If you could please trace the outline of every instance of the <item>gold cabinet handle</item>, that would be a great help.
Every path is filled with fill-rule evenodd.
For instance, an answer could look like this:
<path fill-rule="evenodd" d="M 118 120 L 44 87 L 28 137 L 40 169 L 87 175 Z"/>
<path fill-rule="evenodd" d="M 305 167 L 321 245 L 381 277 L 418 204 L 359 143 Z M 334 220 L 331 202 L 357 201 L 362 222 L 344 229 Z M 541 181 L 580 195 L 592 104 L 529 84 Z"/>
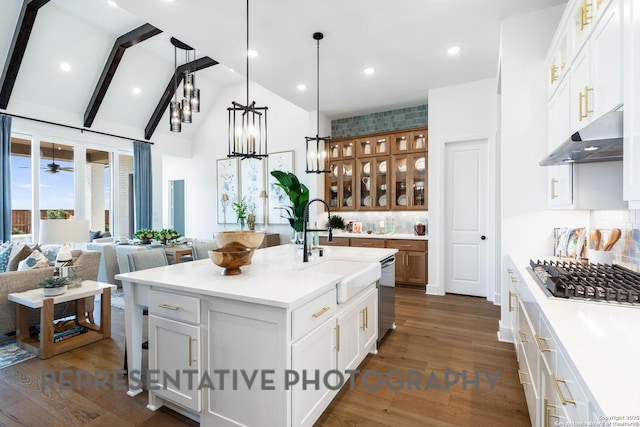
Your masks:
<path fill-rule="evenodd" d="M 192 347 L 192 343 L 197 339 L 190 336 L 189 335 L 189 366 L 190 366 L 198 360 L 194 359 L 193 360 Z"/>
<path fill-rule="evenodd" d="M 178 306 L 173 306 L 166 304 L 159 304 L 159 307 L 162 308 L 171 310 L 176 311 L 180 310 Z"/>
<path fill-rule="evenodd" d="M 514 308 L 512 304 L 512 297 L 514 294 L 513 292 L 509 291 L 509 296 L 508 294 L 509 300 L 508 304 L 509 308 L 509 312 L 511 312 L 515 309 Z"/>
<path fill-rule="evenodd" d="M 340 325 L 338 324 L 335 329 L 336 331 L 336 347 L 335 347 L 338 353 L 340 350 Z"/>
<path fill-rule="evenodd" d="M 588 3 L 587 0 L 584 0 L 583 5 L 581 9 L 581 15 L 580 30 L 583 30 L 589 23 L 590 20 L 591 22 L 592 17 L 589 13 L 589 9 L 592 5 L 592 3 Z"/>
<path fill-rule="evenodd" d="M 510 279 L 512 283 L 517 283 L 518 281 L 518 279 L 512 276 L 510 276 Z"/>
<path fill-rule="evenodd" d="M 560 417 L 559 415 L 551 413 L 551 410 L 557 408 L 555 405 L 548 403 L 548 399 L 545 398 L 544 402 L 545 406 L 544 415 L 545 413 L 544 422 L 544 427 L 550 427 L 552 423 L 550 422 L 550 418 L 554 418 L 559 419 Z"/>
<path fill-rule="evenodd" d="M 593 92 L 593 88 L 589 88 L 589 87 L 585 85 L 584 100 L 585 98 L 585 119 L 590 113 L 594 113 L 592 109 L 590 109 L 589 102 L 589 92 Z"/>
<path fill-rule="evenodd" d="M 555 199 L 559 197 L 557 193 L 556 192 L 556 187 L 559 182 L 560 181 L 552 177 L 551 182 L 551 199 Z M 580 111 L 582 111 L 582 107 L 580 107 Z"/>
<path fill-rule="evenodd" d="M 365 329 L 368 329 L 368 306 L 364 308 L 365 312 Z"/>
<path fill-rule="evenodd" d="M 541 352 L 549 352 L 553 351 L 551 349 L 544 346 L 544 344 L 542 344 L 542 341 L 547 341 L 547 338 L 539 336 L 540 335 L 535 335 L 535 339 L 537 344 L 540 351 Z"/>
<path fill-rule="evenodd" d="M 509 274 L 513 274 L 514 272 L 515 271 L 511 269 L 507 269 L 507 271 Z"/>
<path fill-rule="evenodd" d="M 520 339 L 522 343 L 526 343 L 529 341 L 526 338 L 526 334 L 524 332 L 520 331 L 519 330 Z"/>
<path fill-rule="evenodd" d="M 562 378 L 556 378 L 554 374 L 551 374 L 551 378 L 554 384 L 558 397 L 559 397 L 562 404 L 565 405 L 569 403 L 576 405 L 575 401 L 570 399 L 566 399 L 563 394 L 558 383 L 561 382 L 565 384 L 566 386 L 566 380 Z"/>
<path fill-rule="evenodd" d="M 551 68 L 550 77 L 551 75 L 551 81 L 552 85 L 557 79 L 558 81 L 558 73 L 559 67 L 555 65 L 552 65 Z"/>
<path fill-rule="evenodd" d="M 525 374 L 527 373 L 520 370 L 518 370 L 519 381 L 521 385 L 527 384 L 531 384 L 530 383 L 523 380 L 522 377 L 523 374 Z"/>
<path fill-rule="evenodd" d="M 366 328 L 365 323 L 365 311 L 364 307 L 361 311 L 360 309 L 361 319 L 361 324 L 360 328 L 363 332 Z"/>
<path fill-rule="evenodd" d="M 330 310 L 330 307 L 328 306 L 326 306 L 321 309 L 321 310 L 317 312 L 312 314 L 313 318 L 317 318 L 321 316 L 325 313 Z"/>

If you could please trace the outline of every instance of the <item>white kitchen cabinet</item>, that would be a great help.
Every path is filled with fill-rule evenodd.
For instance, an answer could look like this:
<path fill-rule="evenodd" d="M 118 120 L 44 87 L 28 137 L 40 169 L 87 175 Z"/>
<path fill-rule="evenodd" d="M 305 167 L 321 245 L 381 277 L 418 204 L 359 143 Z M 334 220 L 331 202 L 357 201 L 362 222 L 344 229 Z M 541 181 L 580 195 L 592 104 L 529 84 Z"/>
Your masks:
<path fill-rule="evenodd" d="M 374 283 L 371 288 L 360 296 L 354 301 L 345 305 L 337 317 L 337 322 L 339 333 L 339 349 L 337 353 L 337 357 L 338 369 L 343 372 L 347 370 L 355 369 L 374 345 L 377 337 L 377 289 Z"/>
<path fill-rule="evenodd" d="M 640 3 L 636 0 L 625 0 L 624 31 L 624 126 L 623 132 L 624 136 L 623 185 L 624 199 L 629 201 L 629 209 L 640 209 L 640 83 L 637 78 L 640 73 Z"/>
<path fill-rule="evenodd" d="M 559 84 L 557 89 L 548 104 L 548 149 L 551 153 L 570 136 L 570 94 L 569 77 L 565 77 Z M 571 208 L 573 204 L 574 187 L 573 170 L 573 164 L 547 166 L 548 181 L 547 182 L 547 204 L 549 208 Z"/>
<path fill-rule="evenodd" d="M 571 65 L 570 77 L 571 95 L 571 131 L 575 132 L 607 113 L 619 107 L 623 103 L 622 92 L 622 44 L 623 40 L 621 0 L 612 0 L 605 6 L 600 6 L 599 13 L 599 19 L 582 49 L 578 51 Z"/>
<path fill-rule="evenodd" d="M 292 345 L 292 370 L 301 375 L 308 375 L 308 378 L 300 378 L 301 381 L 292 387 L 292 416 L 293 426 L 311 425 L 320 415 L 328 405 L 335 394 L 336 391 L 324 386 L 323 374 L 337 369 L 337 363 L 336 352 L 338 344 L 338 329 L 335 324 L 335 317 L 330 317 L 325 322 Z M 317 381 L 318 387 L 314 386 L 313 380 Z M 304 384 L 302 380 L 310 380 Z"/>
<path fill-rule="evenodd" d="M 150 405 L 153 408 L 158 397 L 168 400 L 191 410 L 199 412 L 201 408 L 201 392 L 195 387 L 190 387 L 184 377 L 183 372 L 187 369 L 197 372 L 193 377 L 201 379 L 200 348 L 200 327 L 152 315 L 149 315 L 149 369 L 159 371 L 158 384 L 158 389 L 151 392 Z M 175 383 L 167 379 L 176 373 L 181 377 Z"/>

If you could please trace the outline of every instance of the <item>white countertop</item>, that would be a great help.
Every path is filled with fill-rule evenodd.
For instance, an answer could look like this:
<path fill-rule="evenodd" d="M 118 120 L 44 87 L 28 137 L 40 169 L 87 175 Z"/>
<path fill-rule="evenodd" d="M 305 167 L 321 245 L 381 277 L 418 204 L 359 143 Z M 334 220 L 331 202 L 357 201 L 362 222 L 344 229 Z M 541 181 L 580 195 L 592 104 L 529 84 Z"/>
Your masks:
<path fill-rule="evenodd" d="M 578 372 L 585 386 L 605 416 L 640 415 L 640 341 L 637 336 L 640 325 L 640 308 L 601 302 L 584 302 L 547 296 L 525 267 L 529 266 L 529 258 L 519 257 L 512 257 L 542 313 L 554 331 L 567 355 Z"/>
<path fill-rule="evenodd" d="M 305 273 L 305 268 L 320 262 L 328 262 L 332 259 L 354 260 L 368 262 L 377 262 L 395 253 L 395 249 L 335 247 L 325 248 L 325 257 L 319 258 L 315 252 L 308 264 L 303 263 L 301 248 L 290 244 L 255 250 L 251 265 L 241 267 L 242 274 L 234 276 L 220 276 L 222 269 L 208 260 L 181 263 L 163 267 L 116 275 L 117 279 L 162 287 L 187 292 L 293 309 L 311 300 L 337 285 L 343 277 L 339 274 Z"/>
<path fill-rule="evenodd" d="M 383 234 L 378 234 L 374 233 L 370 234 L 364 233 L 351 233 L 347 232 L 333 231 L 333 237 L 360 238 L 388 239 L 395 239 L 418 240 L 429 240 L 428 236 L 419 236 L 412 234 L 397 233 Z M 320 233 L 320 236 L 327 237 L 328 234 L 326 233 Z"/>

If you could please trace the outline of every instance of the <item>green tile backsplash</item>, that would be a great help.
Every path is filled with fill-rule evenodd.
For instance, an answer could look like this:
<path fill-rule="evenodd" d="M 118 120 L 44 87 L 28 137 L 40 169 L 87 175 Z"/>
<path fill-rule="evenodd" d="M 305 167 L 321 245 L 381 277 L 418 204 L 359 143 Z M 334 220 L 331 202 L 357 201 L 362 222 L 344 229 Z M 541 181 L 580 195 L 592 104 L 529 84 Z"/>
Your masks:
<path fill-rule="evenodd" d="M 338 138 L 394 131 L 427 126 L 428 122 L 428 104 L 392 110 L 339 119 L 331 121 L 331 138 Z"/>

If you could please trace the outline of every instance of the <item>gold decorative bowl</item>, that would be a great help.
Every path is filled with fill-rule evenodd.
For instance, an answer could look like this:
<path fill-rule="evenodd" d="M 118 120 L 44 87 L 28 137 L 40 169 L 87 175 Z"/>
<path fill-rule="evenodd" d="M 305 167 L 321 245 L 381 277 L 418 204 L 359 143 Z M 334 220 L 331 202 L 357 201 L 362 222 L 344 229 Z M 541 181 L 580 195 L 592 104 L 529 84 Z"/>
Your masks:
<path fill-rule="evenodd" d="M 251 254 L 249 260 L 251 260 L 254 251 L 263 241 L 265 234 L 265 230 L 258 231 L 237 230 L 233 231 L 225 231 L 215 232 L 214 235 L 215 241 L 220 249 L 232 244 L 244 246 L 251 249 Z"/>
<path fill-rule="evenodd" d="M 240 267 L 249 263 L 253 250 L 242 245 L 234 244 L 230 244 L 224 247 L 208 251 L 209 259 L 215 264 L 223 268 L 220 275 L 236 275 L 241 274 Z"/>

